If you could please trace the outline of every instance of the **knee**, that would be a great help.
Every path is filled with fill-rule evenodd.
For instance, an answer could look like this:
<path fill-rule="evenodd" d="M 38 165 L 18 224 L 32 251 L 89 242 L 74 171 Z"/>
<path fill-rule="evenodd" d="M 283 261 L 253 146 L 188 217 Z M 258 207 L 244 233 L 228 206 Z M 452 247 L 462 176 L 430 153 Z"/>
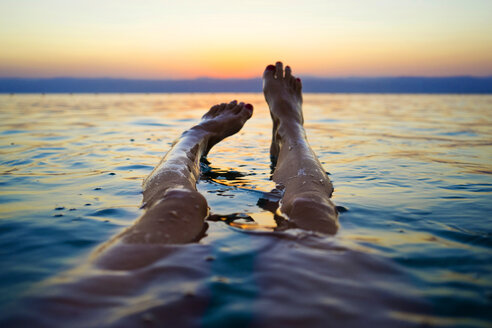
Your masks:
<path fill-rule="evenodd" d="M 165 191 L 160 201 L 158 202 L 167 201 L 165 202 L 175 201 L 180 202 L 185 205 L 192 205 L 190 204 L 197 205 L 201 207 L 206 207 L 207 203 L 205 197 L 197 191 L 181 188 L 170 188 Z"/>
<path fill-rule="evenodd" d="M 302 229 L 320 232 L 330 234 L 335 234 L 338 229 L 338 213 L 333 203 L 328 199 L 318 199 L 311 197 L 297 197 L 292 203 L 288 215 L 290 220 L 292 220 L 296 226 Z"/>
<path fill-rule="evenodd" d="M 187 189 L 177 187 L 179 188 L 172 188 L 166 189 L 162 195 L 162 199 L 186 199 L 191 198 L 198 194 L 199 196 L 200 194 L 196 191 Z"/>
<path fill-rule="evenodd" d="M 161 207 L 165 204 L 170 205 L 177 206 L 183 209 L 187 208 L 192 209 L 197 209 L 201 211 L 206 210 L 207 212 L 208 208 L 207 203 L 205 197 L 197 191 L 178 187 L 180 188 L 171 188 L 167 189 L 162 192 L 156 193 L 146 201 L 143 207 L 149 210 L 157 207 Z"/>

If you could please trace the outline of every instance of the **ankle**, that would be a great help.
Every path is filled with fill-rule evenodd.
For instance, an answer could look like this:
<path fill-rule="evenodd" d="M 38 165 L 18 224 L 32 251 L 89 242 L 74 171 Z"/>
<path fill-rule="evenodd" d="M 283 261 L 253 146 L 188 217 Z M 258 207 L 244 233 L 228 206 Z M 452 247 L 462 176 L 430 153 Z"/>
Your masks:
<path fill-rule="evenodd" d="M 301 139 L 306 139 L 305 129 L 301 123 L 295 120 L 289 120 L 280 120 L 279 125 L 278 123 L 277 133 L 283 141 L 297 141 Z"/>
<path fill-rule="evenodd" d="M 205 138 L 210 136 L 214 132 L 209 130 L 206 125 L 202 122 L 198 124 L 185 131 L 182 135 L 183 136 L 194 136 L 201 138 Z"/>

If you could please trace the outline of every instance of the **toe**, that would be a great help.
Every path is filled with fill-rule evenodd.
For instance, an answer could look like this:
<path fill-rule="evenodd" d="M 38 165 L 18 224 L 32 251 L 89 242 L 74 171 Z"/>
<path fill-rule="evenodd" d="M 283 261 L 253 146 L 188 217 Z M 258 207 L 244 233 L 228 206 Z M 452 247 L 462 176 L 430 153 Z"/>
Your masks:
<path fill-rule="evenodd" d="M 232 110 L 233 113 L 236 114 L 240 113 L 244 106 L 245 105 L 244 102 L 241 102 L 237 104 Z"/>
<path fill-rule="evenodd" d="M 291 75 L 288 81 L 289 81 L 290 88 L 291 87 L 295 89 L 296 87 L 296 79 L 295 77 Z"/>
<path fill-rule="evenodd" d="M 291 74 L 291 70 L 290 66 L 286 66 L 285 69 L 285 78 L 287 79 L 291 77 L 292 76 Z"/>
<path fill-rule="evenodd" d="M 204 114 L 202 118 L 210 118 L 215 116 L 220 107 L 220 105 L 213 105 L 208 112 Z"/>
<path fill-rule="evenodd" d="M 282 62 L 278 61 L 277 63 L 276 61 L 276 72 L 275 74 L 277 79 L 279 79 L 283 78 L 283 66 Z"/>
<path fill-rule="evenodd" d="M 240 113 L 242 117 L 246 120 L 247 120 L 252 117 L 253 111 L 253 105 L 252 105 L 248 103 L 248 104 L 243 105 Z"/>
<path fill-rule="evenodd" d="M 242 109 L 244 105 L 244 103 L 242 102 L 238 104 L 231 109 L 231 112 L 235 113 L 233 114 L 238 114 Z"/>
<path fill-rule="evenodd" d="M 243 107 L 238 105 L 233 108 L 231 110 L 232 113 L 237 114 L 241 111 L 242 108 Z"/>
<path fill-rule="evenodd" d="M 296 78 L 296 88 L 299 90 L 303 89 L 302 88 L 302 82 L 300 78 Z"/>
<path fill-rule="evenodd" d="M 235 100 L 231 101 L 231 102 L 227 104 L 226 108 L 229 109 L 230 109 L 234 108 L 237 104 L 237 100 Z"/>
<path fill-rule="evenodd" d="M 275 70 L 276 70 L 275 66 L 271 65 L 268 65 L 265 70 L 263 76 L 264 79 L 272 79 L 274 78 Z"/>
<path fill-rule="evenodd" d="M 221 112 L 226 108 L 227 104 L 225 103 L 221 103 L 219 106 L 218 111 L 216 112 L 220 113 Z"/>

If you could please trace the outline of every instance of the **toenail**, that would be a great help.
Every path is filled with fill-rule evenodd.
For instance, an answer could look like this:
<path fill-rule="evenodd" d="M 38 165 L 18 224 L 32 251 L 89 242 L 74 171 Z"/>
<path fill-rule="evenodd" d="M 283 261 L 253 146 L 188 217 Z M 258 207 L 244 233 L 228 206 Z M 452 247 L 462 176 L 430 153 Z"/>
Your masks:
<path fill-rule="evenodd" d="M 275 70 L 276 69 L 275 66 L 271 65 L 268 65 L 266 69 L 267 70 Z"/>
<path fill-rule="evenodd" d="M 290 69 L 290 66 L 286 66 L 286 69 Z"/>
<path fill-rule="evenodd" d="M 247 104 L 243 107 L 247 108 L 247 109 L 252 111 L 253 109 L 253 105 L 252 105 L 248 103 L 249 104 Z"/>
<path fill-rule="evenodd" d="M 296 78 L 297 81 L 300 82 L 301 82 L 301 79 L 300 78 Z"/>

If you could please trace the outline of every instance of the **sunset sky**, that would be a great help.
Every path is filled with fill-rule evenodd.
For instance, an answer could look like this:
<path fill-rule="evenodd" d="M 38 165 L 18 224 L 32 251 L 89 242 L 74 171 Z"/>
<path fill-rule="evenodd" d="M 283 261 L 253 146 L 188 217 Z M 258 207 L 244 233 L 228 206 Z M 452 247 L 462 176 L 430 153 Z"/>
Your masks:
<path fill-rule="evenodd" d="M 165 79 L 205 77 L 258 77 L 266 65 L 279 59 L 291 65 L 296 74 L 333 77 L 348 76 L 446 76 L 459 75 L 492 76 L 492 0 L 340 0 L 269 1 L 251 0 L 180 1 L 92 0 L 77 1 L 57 0 L 0 0 L 0 77 L 111 77 Z"/>

